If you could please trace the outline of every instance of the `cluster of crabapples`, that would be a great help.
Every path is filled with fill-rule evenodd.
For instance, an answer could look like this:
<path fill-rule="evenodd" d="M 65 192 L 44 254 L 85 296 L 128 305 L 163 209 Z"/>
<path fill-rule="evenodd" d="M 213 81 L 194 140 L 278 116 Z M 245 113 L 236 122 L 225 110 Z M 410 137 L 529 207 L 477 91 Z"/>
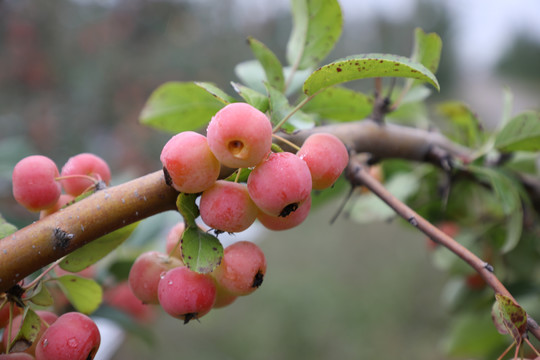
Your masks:
<path fill-rule="evenodd" d="M 333 135 L 320 133 L 310 136 L 296 154 L 288 152 L 272 152 L 273 129 L 271 123 L 265 114 L 246 103 L 232 103 L 217 112 L 208 125 L 206 136 L 190 131 L 180 133 L 172 137 L 165 145 L 160 156 L 167 183 L 181 193 L 200 194 L 199 210 L 202 221 L 218 233 L 223 232 L 235 233 L 245 230 L 258 219 L 266 227 L 273 230 L 286 230 L 299 224 L 307 217 L 311 204 L 311 189 L 321 190 L 329 187 L 336 181 L 348 162 L 348 153 L 342 142 Z M 254 242 L 240 241 L 226 247 L 220 264 L 210 273 L 197 273 L 184 264 L 180 245 L 184 224 L 180 223 L 170 231 L 166 247 L 167 253 L 152 251 L 141 254 L 134 262 L 129 275 L 129 283 L 134 295 L 146 304 L 159 304 L 170 315 L 188 322 L 192 319 L 198 319 L 214 308 L 219 308 L 231 304 L 237 297 L 250 294 L 260 286 L 266 271 L 266 259 L 261 249 Z M 250 171 L 246 183 L 218 179 L 222 165 L 240 171 Z"/>

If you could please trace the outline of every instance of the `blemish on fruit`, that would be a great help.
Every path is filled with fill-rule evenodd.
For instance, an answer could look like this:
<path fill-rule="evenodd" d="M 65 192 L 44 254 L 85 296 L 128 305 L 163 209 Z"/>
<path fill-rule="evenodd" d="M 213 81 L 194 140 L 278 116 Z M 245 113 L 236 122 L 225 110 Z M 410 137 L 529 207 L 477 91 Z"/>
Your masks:
<path fill-rule="evenodd" d="M 255 276 L 253 280 L 252 287 L 253 288 L 257 288 L 261 286 L 263 281 L 264 275 L 264 273 L 263 272 L 259 270 Z"/>
<path fill-rule="evenodd" d="M 298 209 L 298 203 L 291 203 L 284 207 L 283 209 L 278 216 L 281 217 L 285 217 L 289 215 Z"/>

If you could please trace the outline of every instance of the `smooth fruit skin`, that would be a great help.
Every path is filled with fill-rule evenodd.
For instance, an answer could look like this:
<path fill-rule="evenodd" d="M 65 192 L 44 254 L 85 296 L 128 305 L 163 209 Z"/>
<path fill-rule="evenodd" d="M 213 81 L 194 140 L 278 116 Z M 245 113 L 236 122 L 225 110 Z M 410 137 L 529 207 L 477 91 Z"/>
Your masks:
<path fill-rule="evenodd" d="M 246 185 L 223 180 L 219 180 L 202 193 L 199 206 L 201 217 L 205 224 L 214 229 L 232 233 L 244 231 L 251 226 L 256 219 L 258 211 L 257 207 L 250 197 Z"/>
<path fill-rule="evenodd" d="M 266 155 L 270 152 L 272 141 L 272 125 L 266 115 L 249 104 L 240 102 L 229 104 L 217 112 L 208 125 L 207 132 L 208 143 L 212 151 L 221 163 L 232 168 L 245 168 L 254 166 L 261 162 Z"/>
<path fill-rule="evenodd" d="M 198 193 L 203 191 L 210 187 L 218 178 L 220 170 L 220 164 L 209 148 L 206 137 L 192 131 L 185 131 L 174 136 L 167 142 L 161 152 L 160 159 L 166 172 L 170 178 L 173 187 L 178 191 L 186 193 Z"/>
<path fill-rule="evenodd" d="M 111 174 L 110 169 L 106 161 L 94 154 L 90 153 L 81 153 L 70 158 L 62 168 L 61 175 L 62 177 L 75 175 L 86 175 L 98 180 L 105 182 L 108 185 L 111 179 Z M 82 177 L 76 177 L 72 178 L 61 180 L 65 192 L 71 195 L 78 196 L 94 184 L 90 179 L 86 179 Z"/>
<path fill-rule="evenodd" d="M 208 313 L 212 308 L 216 299 L 216 286 L 212 278 L 208 275 L 195 272 L 183 266 L 168 271 L 161 279 L 158 286 L 158 295 L 160 304 L 164 310 L 170 315 L 188 322 L 192 319 L 197 319 Z"/>
<path fill-rule="evenodd" d="M 75 312 L 70 312 L 62 315 L 47 329 L 39 341 L 36 350 L 36 360 L 84 360 L 93 359 L 99 347 L 101 341 L 99 330 L 91 318 L 81 313 Z"/>
<path fill-rule="evenodd" d="M 34 155 L 21 159 L 15 166 L 12 173 L 13 195 L 16 201 L 30 211 L 39 211 L 54 206 L 61 193 L 61 184 L 54 179 L 59 176 L 59 172 L 55 163 L 47 157 L 39 155 Z"/>
<path fill-rule="evenodd" d="M 74 197 L 73 195 L 65 194 L 61 194 L 55 204 L 51 207 L 40 211 L 40 219 L 41 219 L 56 212 L 66 205 L 72 201 L 73 201 Z"/>
<path fill-rule="evenodd" d="M 225 248 L 223 258 L 221 264 L 216 268 L 212 274 L 219 286 L 229 293 L 234 295 L 241 296 L 248 295 L 257 289 L 261 284 L 265 275 L 267 266 L 266 260 L 264 254 L 257 244 L 247 241 L 240 241 L 230 245 Z"/>
<path fill-rule="evenodd" d="M 271 153 L 266 160 L 257 166 L 250 174 L 247 182 L 248 192 L 252 199 L 259 209 L 268 214 L 274 216 L 286 216 L 296 210 L 310 195 L 312 187 L 312 178 L 307 163 L 294 154 L 287 152 Z"/>
<path fill-rule="evenodd" d="M 333 185 L 348 164 L 349 158 L 348 152 L 342 141 L 334 135 L 326 133 L 317 133 L 309 136 L 305 141 L 296 155 L 307 163 L 311 173 L 312 179 L 312 188 L 315 190 L 323 190 Z"/>
<path fill-rule="evenodd" d="M 307 217 L 309 213 L 311 206 L 311 195 L 303 204 L 299 206 L 297 210 L 285 217 L 275 216 L 269 215 L 261 211 L 259 211 L 257 218 L 261 224 L 265 227 L 270 230 L 278 231 L 283 230 L 287 230 L 295 227 L 301 224 Z"/>
<path fill-rule="evenodd" d="M 130 270 L 128 278 L 129 287 L 135 296 L 142 302 L 146 304 L 159 304 L 157 289 L 161 276 L 169 270 L 176 267 L 182 266 L 183 262 L 179 259 L 157 251 L 151 251 L 140 254 L 134 262 Z"/>

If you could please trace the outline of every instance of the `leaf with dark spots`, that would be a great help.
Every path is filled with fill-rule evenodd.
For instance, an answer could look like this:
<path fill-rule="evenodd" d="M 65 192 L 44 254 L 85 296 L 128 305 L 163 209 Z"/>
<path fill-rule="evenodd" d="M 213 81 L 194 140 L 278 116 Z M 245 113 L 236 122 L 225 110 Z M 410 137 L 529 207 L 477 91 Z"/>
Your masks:
<path fill-rule="evenodd" d="M 495 294 L 496 301 L 492 309 L 492 318 L 497 329 L 502 334 L 510 334 L 517 343 L 520 343 L 527 330 L 527 314 L 523 308 L 516 303 L 509 297 L 499 294 Z"/>
<path fill-rule="evenodd" d="M 192 270 L 201 273 L 210 273 L 220 264 L 223 256 L 223 246 L 217 238 L 209 233 L 203 231 L 197 226 L 189 226 L 184 231 L 183 236 L 183 241 L 181 245 L 182 252 L 186 266 Z"/>
<path fill-rule="evenodd" d="M 337 60 L 318 69 L 311 74 L 305 82 L 303 89 L 305 94 L 309 96 L 313 95 L 324 89 L 334 85 L 360 79 L 379 77 L 398 77 L 411 78 L 430 83 L 438 90 L 440 89 L 436 78 L 431 71 L 419 63 L 402 56 L 383 54 L 360 54 Z M 359 60 L 363 63 L 362 71 L 358 71 L 358 67 L 356 64 Z M 342 70 L 336 72 L 336 67 Z"/>
<path fill-rule="evenodd" d="M 41 321 L 38 315 L 31 309 L 27 307 L 23 314 L 23 321 L 19 331 L 12 341 L 10 348 L 12 352 L 21 352 L 25 350 L 33 344 L 37 337 L 41 328 Z"/>

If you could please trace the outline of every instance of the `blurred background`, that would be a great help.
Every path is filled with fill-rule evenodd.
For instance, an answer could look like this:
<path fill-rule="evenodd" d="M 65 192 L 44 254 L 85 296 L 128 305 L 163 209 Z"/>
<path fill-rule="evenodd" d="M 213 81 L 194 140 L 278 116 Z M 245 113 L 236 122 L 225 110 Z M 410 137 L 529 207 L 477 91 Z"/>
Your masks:
<path fill-rule="evenodd" d="M 152 90 L 166 81 L 211 81 L 233 95 L 229 82 L 237 80 L 233 68 L 238 62 L 254 59 L 244 39 L 250 35 L 262 41 L 283 60 L 291 23 L 288 0 L 190 0 L 162 1 L 140 0 L 0 0 L 0 215 L 21 227 L 37 218 L 13 202 L 11 191 L 11 170 L 18 160 L 33 153 L 49 156 L 61 167 L 69 157 L 81 152 L 93 152 L 107 160 L 113 170 L 113 185 L 160 168 L 159 154 L 169 135 L 139 125 L 138 116 Z M 441 303 L 441 291 L 446 277 L 432 266 L 422 235 L 396 222 L 360 226 L 341 217 L 332 227 L 328 222 L 340 204 L 338 199 L 316 210 L 299 228 L 282 233 L 269 233 L 257 228 L 242 236 L 256 238 L 267 255 L 270 270 L 260 291 L 187 326 L 160 314 L 154 326 L 153 346 L 128 333 L 114 359 L 175 359 L 181 356 L 197 359 L 324 359 L 333 358 L 426 359 L 443 358 L 449 315 Z M 454 99 L 467 102 L 487 126 L 495 126 L 501 117 L 503 93 L 505 87 L 514 93 L 516 111 L 539 108 L 540 78 L 540 3 L 534 0 L 503 1 L 341 0 L 344 17 L 343 35 L 327 61 L 357 53 L 384 52 L 409 56 L 415 27 L 440 34 L 444 44 L 438 76 L 442 91 L 432 96 L 431 101 Z M 170 213 L 164 216 L 163 230 L 179 218 Z M 365 80 L 361 85 L 370 92 L 372 83 Z"/>

